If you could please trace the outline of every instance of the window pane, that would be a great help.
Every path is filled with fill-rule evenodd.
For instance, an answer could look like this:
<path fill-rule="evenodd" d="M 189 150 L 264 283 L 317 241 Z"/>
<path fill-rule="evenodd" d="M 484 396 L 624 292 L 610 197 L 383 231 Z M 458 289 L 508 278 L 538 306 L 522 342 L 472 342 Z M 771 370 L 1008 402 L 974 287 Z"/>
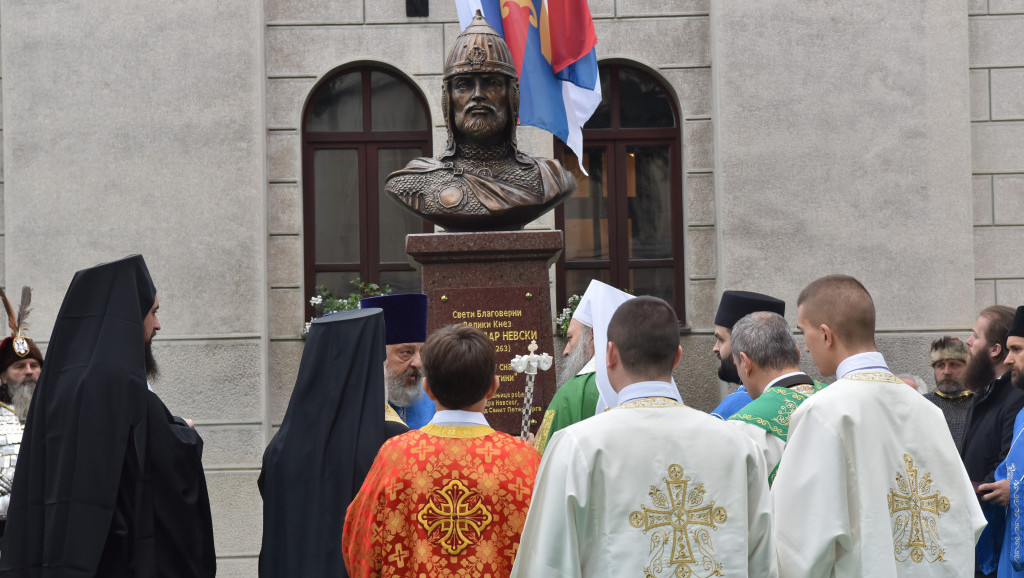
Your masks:
<path fill-rule="evenodd" d="M 428 124 L 425 113 L 420 101 L 407 84 L 387 73 L 374 70 L 371 74 L 371 106 L 372 130 L 376 131 L 413 130 L 427 130 Z"/>
<path fill-rule="evenodd" d="M 379 224 L 380 222 L 379 236 L 380 262 L 406 262 L 405 238 L 408 233 L 423 233 L 423 223 L 421 219 L 385 193 L 384 184 L 387 175 L 404 167 L 410 160 L 423 154 L 421 148 L 413 149 L 379 149 L 378 157 Z"/>
<path fill-rule="evenodd" d="M 589 129 L 610 128 L 611 124 L 609 99 L 611 96 L 611 91 L 609 81 L 609 73 L 607 67 L 601 67 L 599 71 L 602 94 L 602 101 L 589 120 L 585 123 L 584 128 Z"/>
<path fill-rule="evenodd" d="M 359 187 L 358 176 L 358 151 L 353 149 L 323 149 L 314 151 L 315 230 L 315 254 L 317 263 L 357 263 L 360 259 Z"/>
<path fill-rule="evenodd" d="M 640 146 L 627 146 L 626 169 L 627 175 L 628 231 L 629 259 L 647 259 L 672 258 L 672 246 L 670 182 L 670 146 Z"/>
<path fill-rule="evenodd" d="M 308 107 L 307 131 L 314 132 L 362 131 L 362 110 L 361 73 L 357 71 L 340 76 L 326 83 L 317 89 Z"/>
<path fill-rule="evenodd" d="M 417 293 L 422 291 L 422 279 L 420 271 L 382 271 L 380 286 L 389 285 L 393 294 L 406 293 Z"/>
<path fill-rule="evenodd" d="M 570 150 L 566 149 L 564 165 L 576 178 L 577 187 L 573 194 L 564 201 L 565 241 L 565 254 L 567 260 L 596 259 L 609 259 L 607 202 L 608 196 L 607 151 L 606 147 L 585 147 L 583 151 L 584 157 L 583 162 L 590 176 L 582 175 L 577 158 Z"/>
<path fill-rule="evenodd" d="M 609 283 L 610 275 L 609 269 L 604 268 L 600 269 L 566 269 L 566 297 L 570 296 L 574 294 L 583 295 L 592 280 L 596 279 L 605 283 Z M 564 304 L 559 304 L 560 308 Z"/>
<path fill-rule="evenodd" d="M 673 270 L 670 266 L 661 268 L 636 268 L 630 270 L 630 285 L 633 289 L 636 296 L 649 295 L 661 298 L 671 304 L 673 303 Z"/>
<path fill-rule="evenodd" d="M 325 286 L 329 293 L 336 298 L 343 298 L 358 290 L 351 282 L 359 277 L 358 272 L 322 272 L 316 274 L 315 279 L 316 286 Z"/>
<path fill-rule="evenodd" d="M 619 88 L 620 120 L 622 128 L 667 127 L 675 126 L 674 118 L 668 97 L 658 84 L 649 76 L 637 70 L 623 68 L 619 70 Z"/>

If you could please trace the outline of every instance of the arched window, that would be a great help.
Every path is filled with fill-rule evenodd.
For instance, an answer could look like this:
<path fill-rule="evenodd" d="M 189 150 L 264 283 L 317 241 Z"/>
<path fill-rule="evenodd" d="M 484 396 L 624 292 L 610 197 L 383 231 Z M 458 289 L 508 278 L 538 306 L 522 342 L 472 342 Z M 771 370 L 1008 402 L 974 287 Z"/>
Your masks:
<path fill-rule="evenodd" d="M 399 74 L 379 67 L 362 66 L 343 69 L 327 76 L 314 88 L 303 115 L 304 250 L 306 299 L 314 294 L 316 286 L 323 285 L 335 296 L 345 297 L 355 289 L 349 282 L 355 279 L 389 285 L 395 293 L 421 290 L 421 277 L 408 263 L 404 246 L 406 234 L 433 230 L 418 217 L 384 196 L 384 180 L 388 174 L 401 168 L 414 157 L 431 155 L 431 122 L 427 104 L 414 84 Z"/>
<path fill-rule="evenodd" d="M 601 64 L 600 75 L 603 101 L 583 130 L 583 164 L 590 176 L 580 173 L 578 160 L 571 150 L 556 141 L 556 148 L 564 165 L 577 179 L 577 191 L 556 210 L 556 226 L 565 232 L 565 248 L 557 266 L 557 295 L 559 303 L 565 303 L 568 295 L 583 293 L 591 279 L 598 279 L 613 286 L 660 297 L 673 304 L 681 320 L 685 322 L 680 122 L 675 102 L 661 82 L 646 72 L 621 64 Z"/>

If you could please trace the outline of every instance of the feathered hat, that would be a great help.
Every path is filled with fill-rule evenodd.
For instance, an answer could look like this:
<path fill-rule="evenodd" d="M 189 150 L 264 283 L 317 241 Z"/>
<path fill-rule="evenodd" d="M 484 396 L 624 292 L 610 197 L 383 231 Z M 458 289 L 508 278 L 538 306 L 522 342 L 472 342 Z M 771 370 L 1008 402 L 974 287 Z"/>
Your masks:
<path fill-rule="evenodd" d="M 0 294 L 8 319 L 8 324 L 12 331 L 11 335 L 0 342 L 0 374 L 14 363 L 22 359 L 31 358 L 35 359 L 42 365 L 43 357 L 38 347 L 26 334 L 27 324 L 27 318 L 30 312 L 29 306 L 31 302 L 31 288 L 26 286 L 22 290 L 21 302 L 16 314 L 5 292 L 0 287 Z"/>

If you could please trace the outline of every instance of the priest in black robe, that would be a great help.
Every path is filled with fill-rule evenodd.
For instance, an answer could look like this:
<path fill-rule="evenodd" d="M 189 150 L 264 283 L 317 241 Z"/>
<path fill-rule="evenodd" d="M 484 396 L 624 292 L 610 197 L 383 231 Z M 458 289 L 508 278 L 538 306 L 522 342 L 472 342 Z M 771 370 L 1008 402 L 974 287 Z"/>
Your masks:
<path fill-rule="evenodd" d="M 216 569 L 209 500 L 201 461 L 202 441 L 198 433 L 180 418 L 174 418 L 147 384 L 147 345 L 156 329 L 157 293 L 143 258 L 137 255 L 77 272 L 66 294 L 53 329 L 43 370 L 29 412 L 16 470 L 0 564 L 0 577 L 120 578 L 125 577 L 213 577 Z"/>
<path fill-rule="evenodd" d="M 258 484 L 264 503 L 263 538 L 259 564 L 260 578 L 348 577 L 341 551 L 342 532 L 347 507 L 359 489 L 385 439 L 384 394 L 385 329 L 383 312 L 378 307 L 330 314 L 313 321 L 307 337 L 294 389 L 280 429 L 266 449 Z"/>

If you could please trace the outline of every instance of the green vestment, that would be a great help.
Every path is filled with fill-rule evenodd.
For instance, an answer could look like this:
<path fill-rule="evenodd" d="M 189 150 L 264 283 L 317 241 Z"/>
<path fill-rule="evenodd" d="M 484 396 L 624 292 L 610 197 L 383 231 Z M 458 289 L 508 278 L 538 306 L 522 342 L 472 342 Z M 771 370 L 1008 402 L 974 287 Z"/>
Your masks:
<path fill-rule="evenodd" d="M 792 387 L 773 386 L 733 415 L 728 419 L 748 423 L 764 430 L 784 443 L 787 439 L 790 416 L 797 407 L 812 394 L 825 388 L 827 384 L 814 380 L 813 388 L 810 384 L 803 384 Z M 779 464 L 766 464 L 771 470 L 769 474 L 769 484 L 773 483 Z"/>
<path fill-rule="evenodd" d="M 599 394 L 596 384 L 596 373 L 591 372 L 574 376 L 561 387 L 555 394 L 546 411 L 542 422 L 536 436 L 535 447 L 542 454 L 552 435 L 559 430 L 590 417 L 595 414 Z"/>

